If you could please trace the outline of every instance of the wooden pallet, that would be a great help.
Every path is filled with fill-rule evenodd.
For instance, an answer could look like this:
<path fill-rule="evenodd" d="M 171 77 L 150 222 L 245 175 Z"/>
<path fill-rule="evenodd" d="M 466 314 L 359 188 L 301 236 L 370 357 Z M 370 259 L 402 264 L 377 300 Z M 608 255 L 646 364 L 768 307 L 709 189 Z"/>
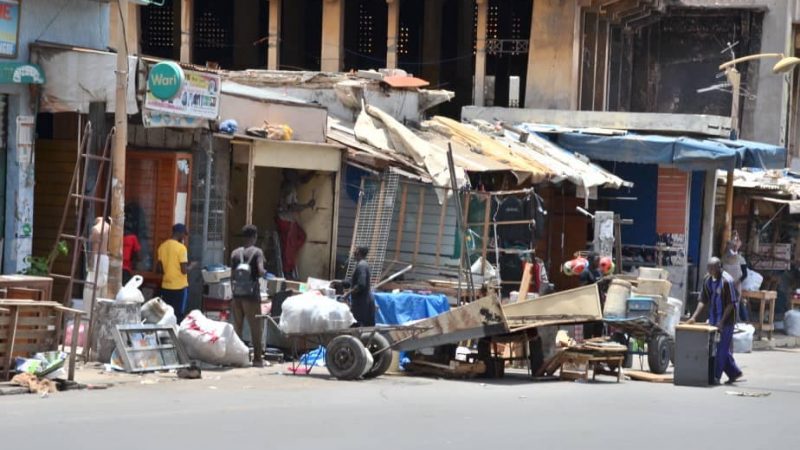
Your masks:
<path fill-rule="evenodd" d="M 634 370 L 626 370 L 625 373 L 626 376 L 633 380 L 639 381 L 643 381 L 657 383 L 673 383 L 673 376 L 670 374 L 656 374 L 649 372 Z"/>
<path fill-rule="evenodd" d="M 0 379 L 8 379 L 14 364 L 14 357 L 30 357 L 33 353 L 57 350 L 61 344 L 59 338 L 63 330 L 63 317 L 66 312 L 79 316 L 83 312 L 63 307 L 60 303 L 45 301 L 23 300 L 0 300 L 0 307 L 9 312 L 0 312 Z"/>

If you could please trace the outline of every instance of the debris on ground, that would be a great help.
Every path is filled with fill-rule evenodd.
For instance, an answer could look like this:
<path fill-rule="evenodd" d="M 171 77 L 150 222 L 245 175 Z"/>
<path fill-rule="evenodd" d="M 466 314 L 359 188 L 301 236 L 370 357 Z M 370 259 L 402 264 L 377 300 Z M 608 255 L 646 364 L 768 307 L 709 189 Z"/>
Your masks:
<path fill-rule="evenodd" d="M 745 397 L 758 398 L 767 397 L 771 395 L 771 392 L 758 392 L 736 391 L 726 391 L 727 396 L 728 395 L 741 397 Z"/>
<path fill-rule="evenodd" d="M 12 377 L 11 384 L 23 387 L 28 389 L 30 393 L 35 393 L 44 397 L 51 393 L 57 392 L 57 386 L 52 380 L 46 379 L 41 379 L 32 374 L 26 373 L 22 373 Z"/>
<path fill-rule="evenodd" d="M 654 373 L 636 370 L 626 370 L 624 373 L 625 376 L 632 380 L 637 381 L 643 381 L 655 383 L 673 383 L 674 377 L 670 374 L 654 374 Z"/>

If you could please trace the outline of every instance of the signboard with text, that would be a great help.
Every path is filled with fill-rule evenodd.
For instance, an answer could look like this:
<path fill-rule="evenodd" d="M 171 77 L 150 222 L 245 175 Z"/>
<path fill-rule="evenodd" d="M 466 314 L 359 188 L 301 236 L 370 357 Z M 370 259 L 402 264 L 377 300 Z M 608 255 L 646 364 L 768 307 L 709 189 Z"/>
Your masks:
<path fill-rule="evenodd" d="M 19 24 L 20 22 L 20 0 L 0 0 L 0 58 L 16 58 L 18 51 Z"/>
<path fill-rule="evenodd" d="M 217 74 L 186 70 L 180 88 L 172 98 L 159 98 L 151 91 L 149 82 L 145 100 L 145 108 L 153 111 L 157 111 L 181 116 L 185 116 L 216 120 L 219 114 L 221 79 Z"/>

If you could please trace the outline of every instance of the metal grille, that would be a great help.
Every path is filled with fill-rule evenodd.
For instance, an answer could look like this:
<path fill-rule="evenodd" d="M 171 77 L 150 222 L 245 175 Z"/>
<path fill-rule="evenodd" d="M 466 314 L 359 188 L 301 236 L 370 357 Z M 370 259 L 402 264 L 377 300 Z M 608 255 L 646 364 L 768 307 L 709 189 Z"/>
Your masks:
<path fill-rule="evenodd" d="M 359 13 L 358 46 L 358 52 L 362 54 L 367 54 L 371 55 L 373 51 L 373 47 L 374 35 L 376 26 L 375 19 L 369 6 L 363 0 L 359 4 Z"/>
<path fill-rule="evenodd" d="M 389 173 L 384 175 L 379 179 L 365 180 L 364 188 L 359 197 L 354 233 L 351 246 L 351 252 L 346 274 L 349 279 L 355 270 L 356 262 L 352 256 L 356 248 L 360 246 L 368 246 L 370 251 L 367 259 L 370 267 L 372 284 L 376 285 L 380 281 L 392 222 L 399 177 L 396 173 Z"/>
<path fill-rule="evenodd" d="M 196 40 L 195 47 L 202 49 L 228 49 L 232 47 L 231 34 L 223 22 L 214 11 L 202 11 L 197 18 L 197 22 L 195 26 Z"/>
<path fill-rule="evenodd" d="M 164 56 L 171 57 L 175 44 L 176 21 L 175 10 L 173 6 L 173 0 L 166 0 L 162 6 L 149 5 L 141 9 L 142 49 L 143 53 L 154 56 Z"/>

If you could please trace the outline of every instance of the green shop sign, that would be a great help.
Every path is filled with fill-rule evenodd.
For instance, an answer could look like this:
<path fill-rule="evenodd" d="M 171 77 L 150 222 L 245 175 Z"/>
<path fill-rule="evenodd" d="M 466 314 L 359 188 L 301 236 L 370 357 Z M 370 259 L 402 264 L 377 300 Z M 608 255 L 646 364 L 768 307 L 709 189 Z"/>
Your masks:
<path fill-rule="evenodd" d="M 184 71 L 177 63 L 164 61 L 153 66 L 150 70 L 147 82 L 148 89 L 153 96 L 161 100 L 169 100 L 175 97 L 180 91 L 183 85 L 185 78 Z"/>
<path fill-rule="evenodd" d="M 25 63 L 11 62 L 0 62 L 0 83 L 29 84 L 45 84 L 45 77 L 43 71 L 38 65 Z"/>

